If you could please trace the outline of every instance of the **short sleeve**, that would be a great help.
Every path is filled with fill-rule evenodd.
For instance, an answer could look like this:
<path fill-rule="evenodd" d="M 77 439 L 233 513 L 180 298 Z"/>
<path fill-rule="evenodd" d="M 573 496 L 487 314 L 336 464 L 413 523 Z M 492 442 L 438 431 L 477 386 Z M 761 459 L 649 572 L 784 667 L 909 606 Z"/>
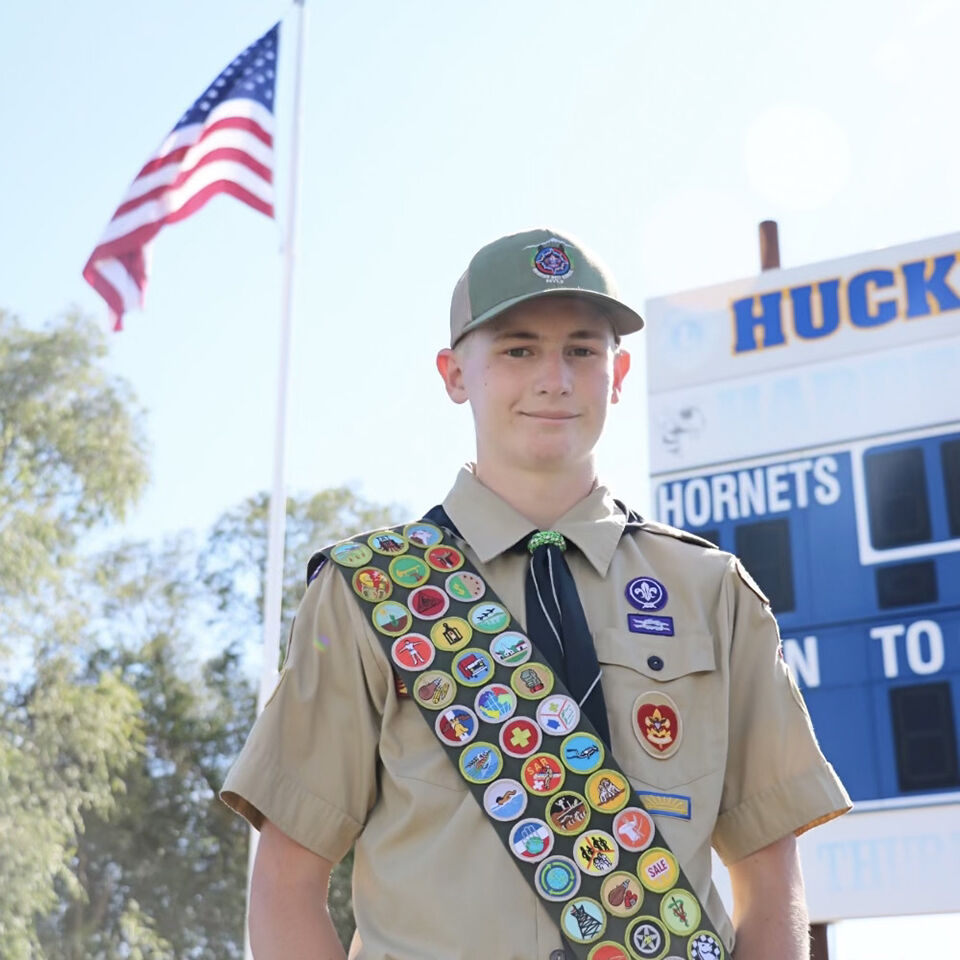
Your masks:
<path fill-rule="evenodd" d="M 714 846 L 725 863 L 732 863 L 787 835 L 800 833 L 847 811 L 852 804 L 842 784 L 820 750 L 801 694 L 780 652 L 780 639 L 776 621 L 763 595 L 736 558 L 731 558 L 723 581 L 722 600 L 731 633 L 730 662 L 729 747 L 719 814 L 713 837 Z"/>
<path fill-rule="evenodd" d="M 299 843 L 330 861 L 339 862 L 358 836 L 377 797 L 377 760 L 381 719 L 389 673 L 389 665 L 374 652 L 370 628 L 363 619 L 346 582 L 333 563 L 328 563 L 309 586 L 295 618 L 288 651 L 278 684 L 259 717 L 224 783 L 220 798 L 259 830 L 265 817 Z"/>

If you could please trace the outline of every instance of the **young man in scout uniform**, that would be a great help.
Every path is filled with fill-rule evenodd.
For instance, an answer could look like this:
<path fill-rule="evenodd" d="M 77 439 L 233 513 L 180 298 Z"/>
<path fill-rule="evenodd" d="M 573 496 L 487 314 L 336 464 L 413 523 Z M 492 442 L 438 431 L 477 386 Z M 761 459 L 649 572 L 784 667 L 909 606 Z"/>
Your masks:
<path fill-rule="evenodd" d="M 436 363 L 451 400 L 472 405 L 477 440 L 477 463 L 462 470 L 446 499 L 421 522 L 357 537 L 322 553 L 298 613 L 281 679 L 224 786 L 223 799 L 262 832 L 250 892 L 251 941 L 257 960 L 343 957 L 325 906 L 331 866 L 355 847 L 354 906 L 359 930 L 349 956 L 367 960 L 589 958 L 593 960 L 722 960 L 736 947 L 736 960 L 798 960 L 808 955 L 806 913 L 794 836 L 849 809 L 850 801 L 816 743 L 802 699 L 780 655 L 777 628 L 766 599 L 735 558 L 696 538 L 633 515 L 597 481 L 593 454 L 611 403 L 617 403 L 631 361 L 619 338 L 642 327 L 642 318 L 618 300 L 610 276 L 590 252 L 561 234 L 538 229 L 502 238 L 478 251 L 453 293 L 450 347 L 440 351 Z M 732 924 L 710 882 L 711 845 L 729 866 L 736 904 Z"/>

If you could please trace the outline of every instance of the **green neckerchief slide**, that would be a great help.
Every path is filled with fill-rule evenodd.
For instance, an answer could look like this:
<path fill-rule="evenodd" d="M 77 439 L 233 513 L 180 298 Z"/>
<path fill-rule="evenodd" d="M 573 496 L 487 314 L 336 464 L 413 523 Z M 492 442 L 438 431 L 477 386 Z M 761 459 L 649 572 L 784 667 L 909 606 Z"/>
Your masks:
<path fill-rule="evenodd" d="M 455 545 L 444 543 L 442 529 L 425 521 L 379 531 L 328 547 L 310 562 L 311 578 L 325 557 L 335 561 L 373 625 L 396 672 L 514 860 L 580 960 L 725 960 L 724 943 L 694 894 L 681 867 L 605 744 L 513 617 Z"/>

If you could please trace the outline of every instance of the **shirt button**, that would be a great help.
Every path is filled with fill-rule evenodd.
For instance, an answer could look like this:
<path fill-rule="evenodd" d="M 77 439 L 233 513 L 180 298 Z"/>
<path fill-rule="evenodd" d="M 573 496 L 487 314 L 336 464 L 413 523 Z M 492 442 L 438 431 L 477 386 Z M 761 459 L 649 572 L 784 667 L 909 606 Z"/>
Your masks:
<path fill-rule="evenodd" d="M 647 664 L 651 670 L 658 671 L 662 670 L 664 666 L 664 662 L 662 658 L 655 655 L 648 657 Z"/>
<path fill-rule="evenodd" d="M 566 952 L 562 949 L 558 949 L 551 952 L 549 956 L 549 960 L 568 960 Z"/>

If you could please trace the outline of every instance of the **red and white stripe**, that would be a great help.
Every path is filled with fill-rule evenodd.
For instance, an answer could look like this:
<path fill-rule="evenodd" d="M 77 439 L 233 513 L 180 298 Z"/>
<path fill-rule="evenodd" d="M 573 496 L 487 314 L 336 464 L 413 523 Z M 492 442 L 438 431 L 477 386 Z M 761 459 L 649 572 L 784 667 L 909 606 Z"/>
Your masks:
<path fill-rule="evenodd" d="M 164 225 L 187 218 L 218 193 L 229 194 L 273 218 L 273 114 L 254 100 L 231 98 L 211 110 L 204 123 L 196 123 L 174 130 L 138 174 L 118 207 L 86 265 L 82 275 L 106 301 L 114 318 L 114 330 L 122 329 L 122 315 L 128 310 L 142 307 L 148 272 L 149 243 Z"/>

